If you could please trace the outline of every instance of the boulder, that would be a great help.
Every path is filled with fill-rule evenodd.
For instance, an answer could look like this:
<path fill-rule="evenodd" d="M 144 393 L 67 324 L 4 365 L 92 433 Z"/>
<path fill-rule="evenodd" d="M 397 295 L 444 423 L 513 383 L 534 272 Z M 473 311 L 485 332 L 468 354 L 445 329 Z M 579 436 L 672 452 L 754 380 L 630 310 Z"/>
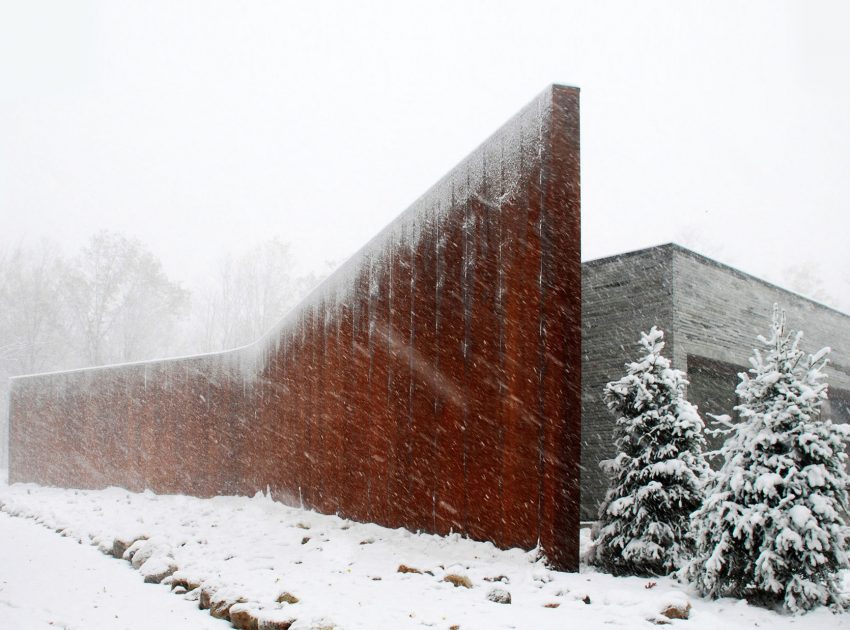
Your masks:
<path fill-rule="evenodd" d="M 239 630 L 259 630 L 259 622 L 254 610 L 246 604 L 242 603 L 232 605 L 229 612 L 231 623 L 233 627 Z"/>
<path fill-rule="evenodd" d="M 288 592 L 284 592 L 279 595 L 276 601 L 278 603 L 295 604 L 299 602 L 299 598 Z"/>
<path fill-rule="evenodd" d="M 143 539 L 133 543 L 125 552 L 127 558 L 135 568 L 139 568 L 159 551 L 159 545 L 152 541 Z M 160 555 L 165 555 L 164 553 L 160 552 Z"/>
<path fill-rule="evenodd" d="M 113 540 L 111 555 L 118 559 L 122 559 L 129 548 L 136 542 L 146 540 L 146 536 L 139 536 L 135 537 L 118 537 Z"/>
<path fill-rule="evenodd" d="M 210 615 L 215 618 L 227 620 L 231 620 L 230 613 L 231 608 L 235 605 L 245 603 L 246 599 L 230 594 L 226 594 L 221 591 L 216 592 L 212 592 L 209 597 L 209 607 Z"/>
<path fill-rule="evenodd" d="M 212 598 L 215 593 L 215 588 L 208 586 L 202 586 L 200 590 L 200 594 L 198 600 L 200 609 L 210 609 L 212 602 Z"/>
<path fill-rule="evenodd" d="M 691 608 L 690 602 L 675 602 L 668 605 L 661 610 L 661 615 L 669 619 L 681 619 L 683 620 L 688 619 Z"/>
<path fill-rule="evenodd" d="M 143 577 L 145 583 L 159 583 L 176 572 L 178 568 L 171 558 L 160 556 L 151 558 L 138 568 Z"/>
<path fill-rule="evenodd" d="M 472 583 L 470 579 L 466 576 L 458 574 L 450 573 L 445 576 L 442 581 L 450 583 L 457 587 L 461 586 L 467 588 L 472 588 Z"/>
<path fill-rule="evenodd" d="M 258 623 L 258 630 L 289 630 L 296 620 L 287 614 L 282 610 L 262 610 L 257 613 Z"/>

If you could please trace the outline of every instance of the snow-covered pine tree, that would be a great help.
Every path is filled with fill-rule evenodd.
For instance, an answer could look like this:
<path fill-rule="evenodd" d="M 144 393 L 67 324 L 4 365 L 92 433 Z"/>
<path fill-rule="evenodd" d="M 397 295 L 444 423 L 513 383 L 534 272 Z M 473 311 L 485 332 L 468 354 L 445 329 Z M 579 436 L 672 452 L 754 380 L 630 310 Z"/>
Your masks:
<path fill-rule="evenodd" d="M 727 439 L 721 450 L 724 461 L 704 506 L 694 514 L 693 525 L 698 547 L 685 575 L 704 596 L 745 598 L 768 607 L 782 605 L 790 612 L 801 612 L 823 604 L 839 610 L 848 606 L 840 590 L 839 570 L 849 568 L 847 550 L 850 537 L 844 519 L 848 506 L 848 476 L 845 469 L 847 429 L 821 416 L 821 407 L 827 396 L 827 387 L 822 381 L 828 347 L 807 358 L 799 347 L 801 333 L 786 333 L 785 313 L 774 307 L 771 339 L 759 338 L 765 352 L 755 351 L 749 374 L 743 373 L 737 391 L 740 422 L 729 426 Z"/>
<path fill-rule="evenodd" d="M 693 546 L 689 531 L 689 516 L 703 501 L 703 487 L 710 473 L 703 456 L 704 426 L 696 408 L 685 399 L 686 378 L 681 370 L 671 369 L 669 360 L 660 354 L 664 346 L 663 332 L 654 327 L 647 333 L 643 333 L 640 343 L 646 353 L 639 361 L 627 364 L 627 375 L 606 385 L 604 396 L 609 409 L 618 415 L 615 432 L 617 456 L 600 464 L 611 476 L 612 484 L 600 509 L 600 529 L 587 556 L 588 561 L 615 575 L 665 575 L 678 568 Z"/>

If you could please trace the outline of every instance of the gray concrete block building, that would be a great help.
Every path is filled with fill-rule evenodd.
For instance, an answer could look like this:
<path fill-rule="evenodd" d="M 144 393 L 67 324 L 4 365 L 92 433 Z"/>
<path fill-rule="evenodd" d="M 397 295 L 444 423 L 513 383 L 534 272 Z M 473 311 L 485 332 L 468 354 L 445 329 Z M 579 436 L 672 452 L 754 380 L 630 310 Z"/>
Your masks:
<path fill-rule="evenodd" d="M 850 422 L 850 316 L 769 283 L 674 244 L 668 244 L 583 263 L 582 280 L 583 301 L 582 426 L 582 520 L 594 520 L 608 482 L 598 463 L 612 456 L 614 419 L 601 400 L 604 384 L 623 375 L 625 362 L 637 359 L 639 334 L 655 325 L 665 331 L 665 355 L 671 359 L 673 366 L 686 372 L 689 380 L 688 399 L 697 406 L 705 421 L 708 413 L 732 413 L 739 372 L 747 371 L 757 335 L 769 335 L 773 304 L 785 309 L 789 328 L 803 331 L 802 349 L 811 353 L 825 346 L 832 347 L 828 376 L 830 402 L 828 411 L 836 421 Z"/>

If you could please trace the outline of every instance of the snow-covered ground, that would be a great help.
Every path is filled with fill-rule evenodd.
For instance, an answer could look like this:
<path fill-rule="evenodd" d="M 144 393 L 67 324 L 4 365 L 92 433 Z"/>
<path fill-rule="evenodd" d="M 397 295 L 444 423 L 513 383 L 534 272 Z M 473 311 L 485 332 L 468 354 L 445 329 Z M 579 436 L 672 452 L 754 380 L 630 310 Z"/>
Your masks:
<path fill-rule="evenodd" d="M 47 488 L 30 485 L 0 486 L 0 548 L 0 627 L 41 628 L 48 619 L 65 628 L 226 628 L 228 624 L 195 609 L 202 590 L 214 607 L 244 599 L 238 608 L 259 620 L 297 620 L 291 628 L 392 629 L 410 628 L 515 629 L 646 627 L 665 622 L 692 630 L 761 628 L 809 630 L 850 627 L 850 614 L 834 615 L 823 609 L 801 617 L 782 615 L 733 600 L 705 601 L 671 579 L 617 578 L 587 570 L 575 575 L 551 571 L 530 552 L 502 549 L 456 536 L 439 537 L 359 523 L 284 506 L 265 497 L 221 497 L 210 499 L 132 493 L 116 488 L 96 492 Z M 123 552 L 123 545 L 143 537 L 147 539 L 129 548 L 141 570 L 135 572 L 128 562 L 97 553 L 92 544 L 106 553 Z M 669 604 L 691 602 L 690 619 L 671 621 L 660 614 Z M 168 572 L 169 566 L 178 570 L 162 584 L 144 584 L 142 578 Z M 510 593 L 511 604 L 489 601 L 492 592 Z M 169 594 L 170 583 L 191 588 L 187 594 Z M 277 602 L 281 599 L 297 599 L 296 603 Z M 410 572 L 398 572 L 403 564 Z"/>
<path fill-rule="evenodd" d="M 30 521 L 0 513 L 0 628 L 28 630 L 67 629 L 106 629 L 147 630 L 151 628 L 227 630 L 229 624 L 211 617 L 191 604 L 171 595 L 163 588 L 152 588 L 144 583 L 130 565 L 105 557 L 94 548 L 63 537 Z"/>

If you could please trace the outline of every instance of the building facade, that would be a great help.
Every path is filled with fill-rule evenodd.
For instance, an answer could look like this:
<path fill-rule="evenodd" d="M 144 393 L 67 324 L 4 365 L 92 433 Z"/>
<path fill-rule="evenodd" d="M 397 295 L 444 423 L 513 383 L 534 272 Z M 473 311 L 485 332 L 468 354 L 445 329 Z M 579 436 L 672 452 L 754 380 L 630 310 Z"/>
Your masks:
<path fill-rule="evenodd" d="M 582 276 L 583 307 L 582 318 L 582 486 L 581 519 L 596 520 L 599 505 L 607 489 L 608 480 L 598 464 L 613 455 L 614 418 L 601 399 L 605 383 L 623 376 L 625 363 L 637 359 L 639 334 L 655 325 L 665 332 L 665 355 L 671 359 L 673 366 L 686 372 L 689 380 L 688 399 L 696 405 L 708 425 L 710 414 L 732 413 L 739 372 L 746 372 L 758 334 L 768 336 L 774 303 L 785 309 L 790 330 L 803 330 L 802 349 L 811 353 L 827 345 L 832 348 L 828 369 L 829 399 L 828 411 L 836 421 L 850 422 L 850 316 L 830 308 L 674 244 L 669 244 L 583 263 Z"/>

